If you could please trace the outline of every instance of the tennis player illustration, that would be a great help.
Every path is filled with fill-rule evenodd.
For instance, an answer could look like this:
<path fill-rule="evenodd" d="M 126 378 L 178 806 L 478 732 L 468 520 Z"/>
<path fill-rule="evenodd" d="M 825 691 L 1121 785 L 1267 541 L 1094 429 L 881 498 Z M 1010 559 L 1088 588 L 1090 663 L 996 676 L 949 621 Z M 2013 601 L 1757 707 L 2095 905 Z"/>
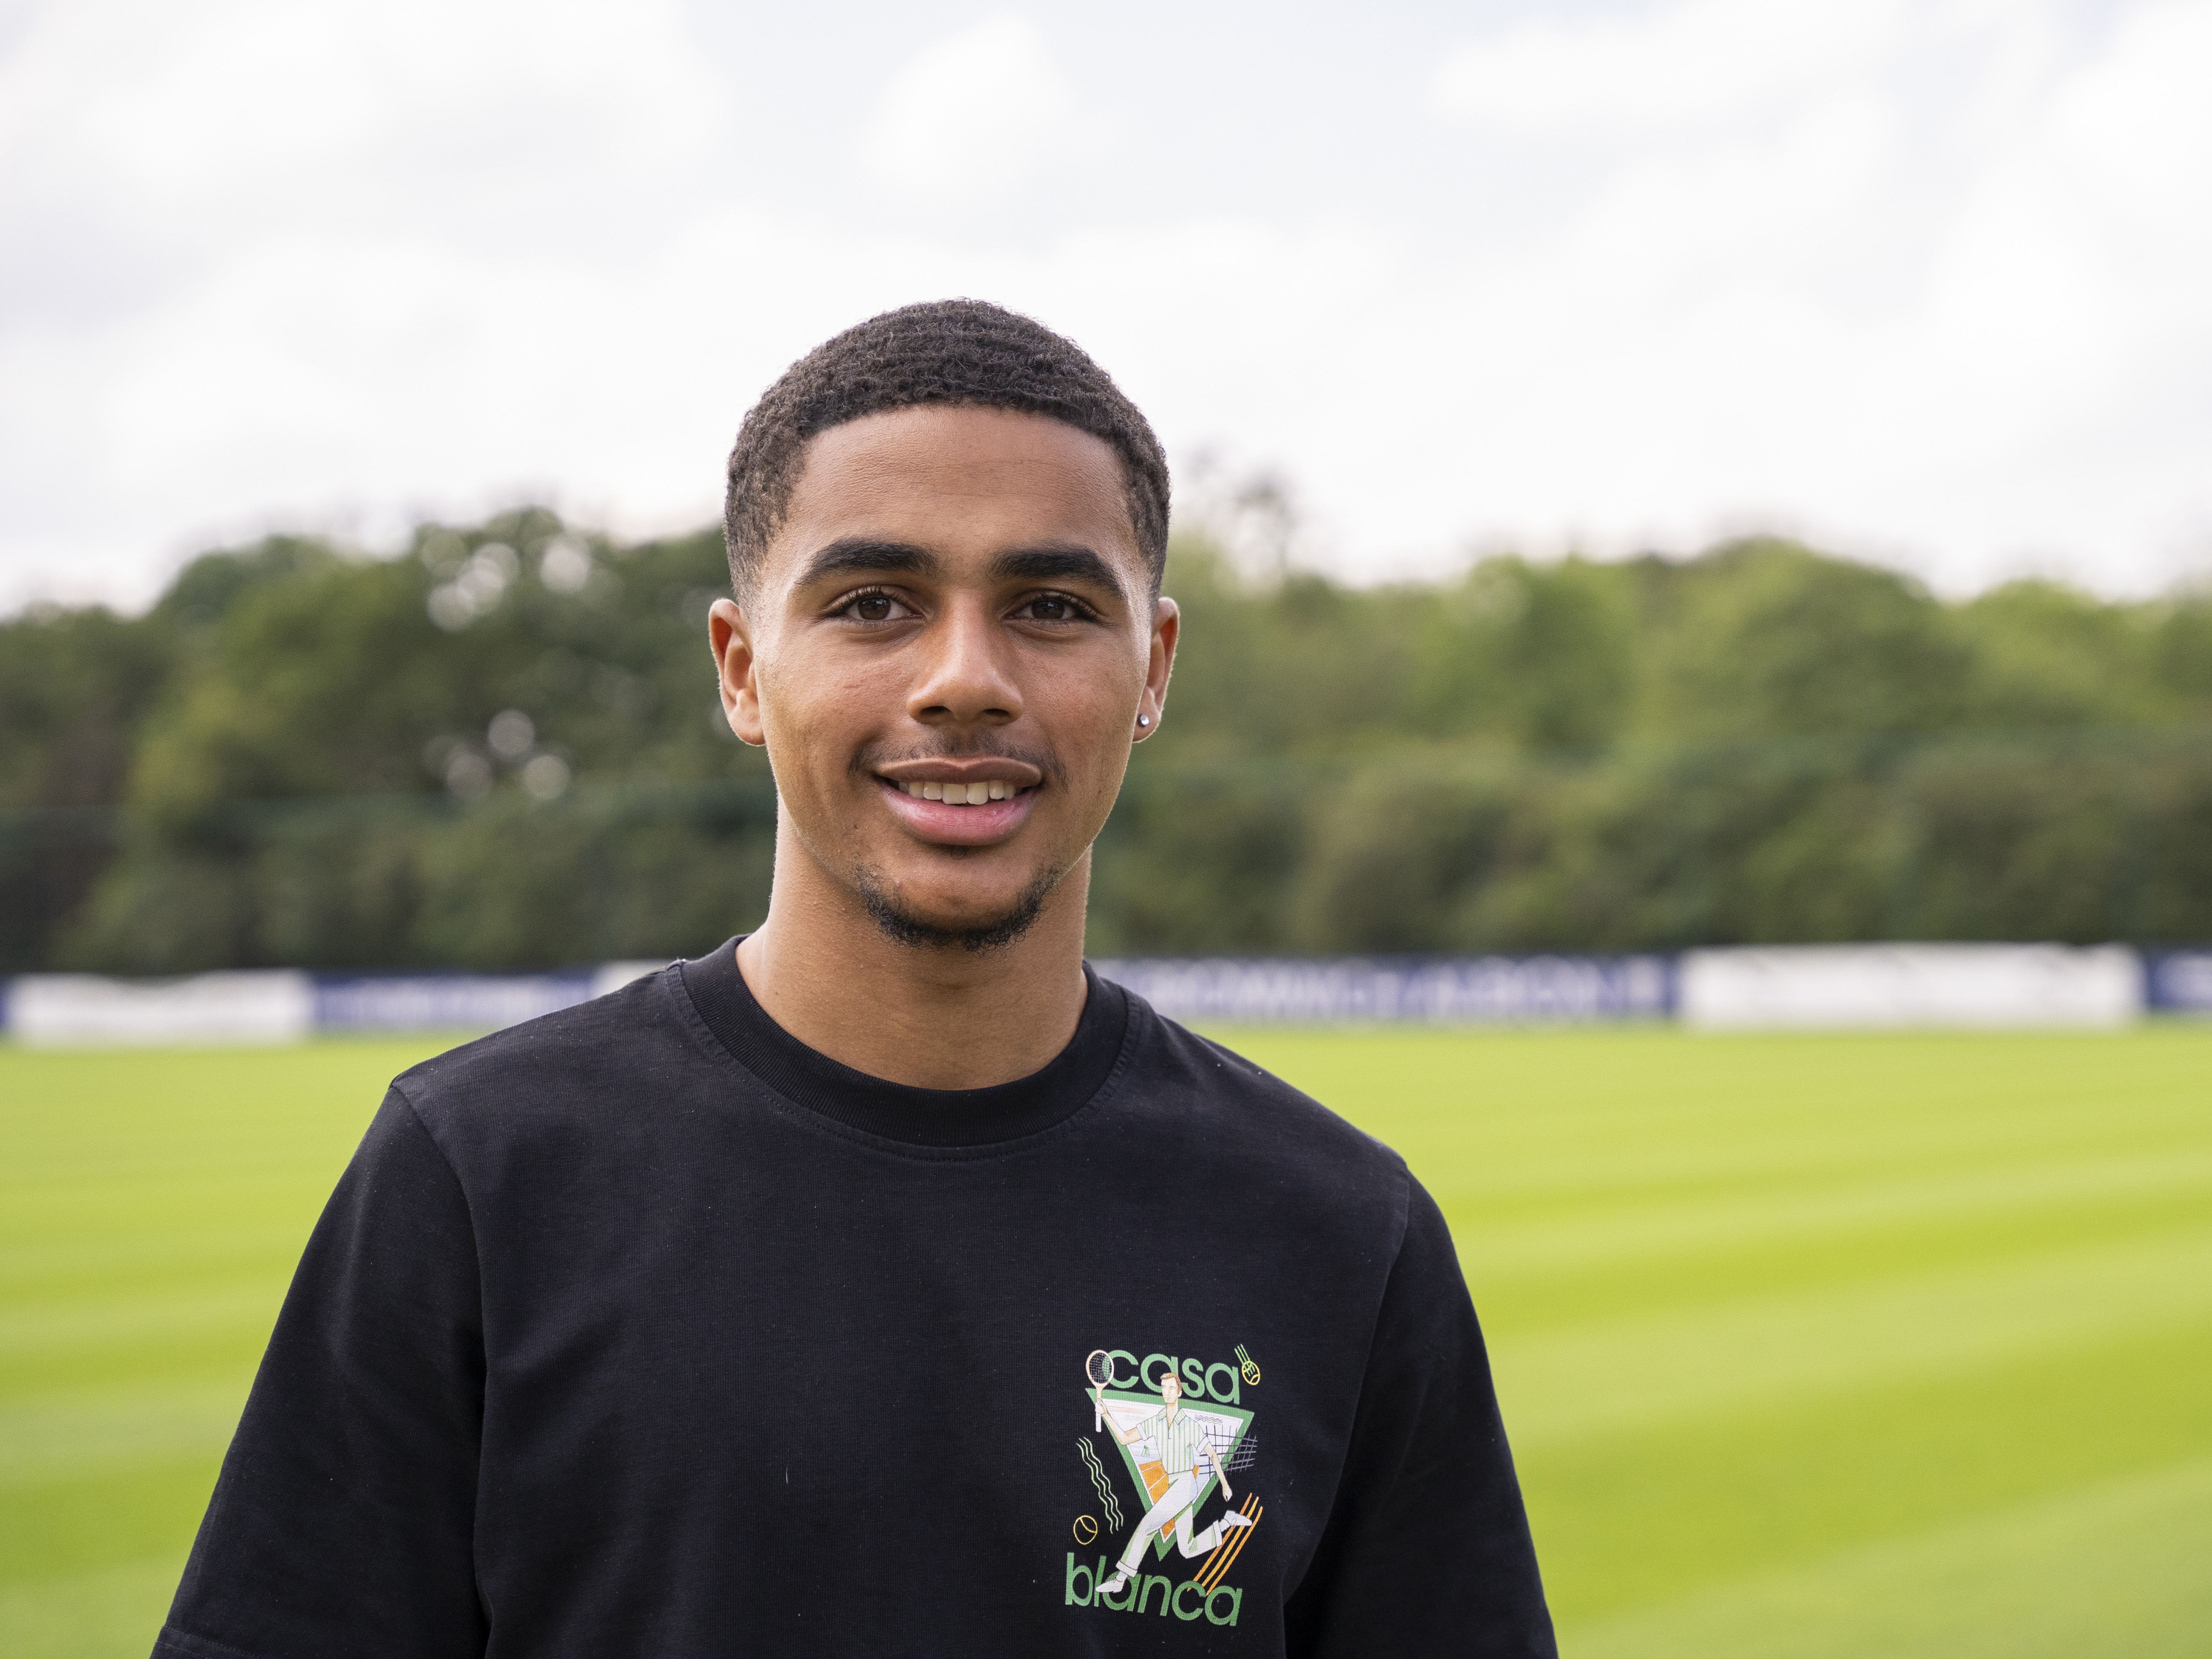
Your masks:
<path fill-rule="evenodd" d="M 1224 1468 L 1201 1416 L 1181 1407 L 1182 1387 L 1174 1370 L 1160 1375 L 1160 1407 L 1128 1420 L 1104 1410 L 1104 1382 L 1093 1376 L 1094 1419 L 1125 1448 L 1146 1441 L 1157 1448 L 1166 1485 L 1139 1522 L 1110 1578 L 1099 1587 L 1102 1594 L 1118 1594 L 1139 1570 L 1146 1547 L 1158 1535 L 1172 1529 L 1181 1554 L 1188 1559 L 1210 1554 L 1230 1534 L 1254 1524 L 1248 1516 L 1230 1510 L 1201 1531 L 1194 1529 L 1194 1510 L 1205 1492 L 1204 1475 L 1209 1468 L 1226 1500 L 1233 1496 Z"/>

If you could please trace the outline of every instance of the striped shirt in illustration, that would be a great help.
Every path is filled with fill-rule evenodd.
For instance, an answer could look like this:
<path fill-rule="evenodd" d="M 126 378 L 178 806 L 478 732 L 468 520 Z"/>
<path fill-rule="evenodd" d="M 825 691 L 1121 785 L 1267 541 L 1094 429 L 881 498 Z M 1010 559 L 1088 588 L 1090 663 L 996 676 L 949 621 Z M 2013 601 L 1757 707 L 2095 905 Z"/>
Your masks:
<path fill-rule="evenodd" d="M 1170 1477 L 1194 1471 L 1204 1465 L 1202 1450 L 1206 1440 L 1203 1425 L 1190 1412 L 1182 1411 L 1170 1422 L 1164 1407 L 1139 1420 L 1135 1426 L 1158 1446 L 1164 1468 Z"/>

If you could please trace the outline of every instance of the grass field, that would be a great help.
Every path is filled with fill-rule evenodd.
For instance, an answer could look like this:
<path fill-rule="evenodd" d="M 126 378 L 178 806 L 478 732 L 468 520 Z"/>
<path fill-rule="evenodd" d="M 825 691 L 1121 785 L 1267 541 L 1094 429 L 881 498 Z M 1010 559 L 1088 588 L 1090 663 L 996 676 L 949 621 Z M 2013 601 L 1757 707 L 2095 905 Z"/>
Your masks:
<path fill-rule="evenodd" d="M 1662 1030 L 1540 1034 L 1224 1032 L 1229 1040 L 1398 1146 L 1447 1209 L 1487 1329 L 1554 1606 L 1570 1659 L 2038 1659 L 2090 1654 L 2170 1659 L 2212 1649 L 2212 1029 L 2155 1027 L 2118 1036 L 1695 1037 Z M 260 1053 L 0 1055 L 0 1653 L 20 1659 L 146 1652 L 303 1236 L 390 1075 L 426 1050 L 423 1042 L 333 1042 Z"/>

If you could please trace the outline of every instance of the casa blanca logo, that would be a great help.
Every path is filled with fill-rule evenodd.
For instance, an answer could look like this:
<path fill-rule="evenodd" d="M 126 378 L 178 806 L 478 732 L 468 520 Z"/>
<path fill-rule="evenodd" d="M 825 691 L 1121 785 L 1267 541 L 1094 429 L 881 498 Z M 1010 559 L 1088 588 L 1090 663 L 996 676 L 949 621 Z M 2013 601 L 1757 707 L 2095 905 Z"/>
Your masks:
<path fill-rule="evenodd" d="M 1176 1373 L 1184 1399 L 1196 1401 L 1210 1399 L 1234 1405 L 1240 1403 L 1246 1370 L 1256 1383 L 1259 1368 L 1246 1357 L 1241 1364 L 1221 1360 L 1211 1364 L 1158 1352 L 1147 1353 L 1140 1361 L 1130 1350 L 1103 1350 L 1113 1370 L 1105 1380 L 1107 1388 L 1120 1390 L 1139 1389 L 1156 1397 L 1160 1391 L 1159 1376 Z"/>
<path fill-rule="evenodd" d="M 1076 1517 L 1071 1529 L 1078 1545 L 1109 1544 L 1114 1552 L 1084 1562 L 1072 1550 L 1065 1555 L 1064 1605 L 1233 1626 L 1239 1619 L 1243 1590 L 1226 1578 L 1265 1512 L 1258 1496 L 1242 1483 L 1258 1456 L 1254 1411 L 1243 1402 L 1262 1372 L 1240 1344 L 1235 1363 L 1123 1349 L 1095 1349 L 1083 1363 L 1092 1434 L 1077 1437 L 1077 1449 L 1096 1507 Z M 1167 1562 L 1170 1549 L 1191 1565 L 1185 1579 L 1145 1569 Z M 1218 1491 L 1221 1502 L 1209 1520 L 1203 1518 Z M 1113 1448 L 1102 1459 L 1099 1440 Z"/>

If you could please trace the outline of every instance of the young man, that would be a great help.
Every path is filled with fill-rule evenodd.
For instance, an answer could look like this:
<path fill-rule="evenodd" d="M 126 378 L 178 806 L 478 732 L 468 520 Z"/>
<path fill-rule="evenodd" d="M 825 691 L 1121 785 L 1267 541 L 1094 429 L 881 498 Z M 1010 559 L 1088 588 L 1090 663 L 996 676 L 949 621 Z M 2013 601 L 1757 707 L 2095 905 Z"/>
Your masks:
<path fill-rule="evenodd" d="M 330 1656 L 854 1654 L 1553 1655 L 1551 1631 L 1477 1325 L 1439 1212 L 1396 1157 L 1294 1091 L 1089 973 L 1080 957 L 1089 857 L 1135 743 L 1158 729 L 1178 636 L 1176 606 L 1162 597 L 1168 473 L 1150 428 L 1095 363 L 1049 331 L 990 306 L 952 301 L 879 316 L 797 363 L 748 416 L 731 459 L 726 521 L 734 592 L 709 624 L 725 710 L 738 736 L 768 748 L 781 799 L 773 902 L 759 930 L 594 1003 L 471 1043 L 398 1078 L 307 1246 L 156 1651 L 173 1659 Z M 1209 1428 L 1207 1469 L 1240 1468 L 1243 1516 L 1179 1582 L 1165 1570 L 1168 1536 L 1208 1493 L 1164 1459 L 1103 1462 L 1091 1435 L 1170 1395 Z M 1155 1519 L 1184 1476 L 1193 1503 Z"/>

